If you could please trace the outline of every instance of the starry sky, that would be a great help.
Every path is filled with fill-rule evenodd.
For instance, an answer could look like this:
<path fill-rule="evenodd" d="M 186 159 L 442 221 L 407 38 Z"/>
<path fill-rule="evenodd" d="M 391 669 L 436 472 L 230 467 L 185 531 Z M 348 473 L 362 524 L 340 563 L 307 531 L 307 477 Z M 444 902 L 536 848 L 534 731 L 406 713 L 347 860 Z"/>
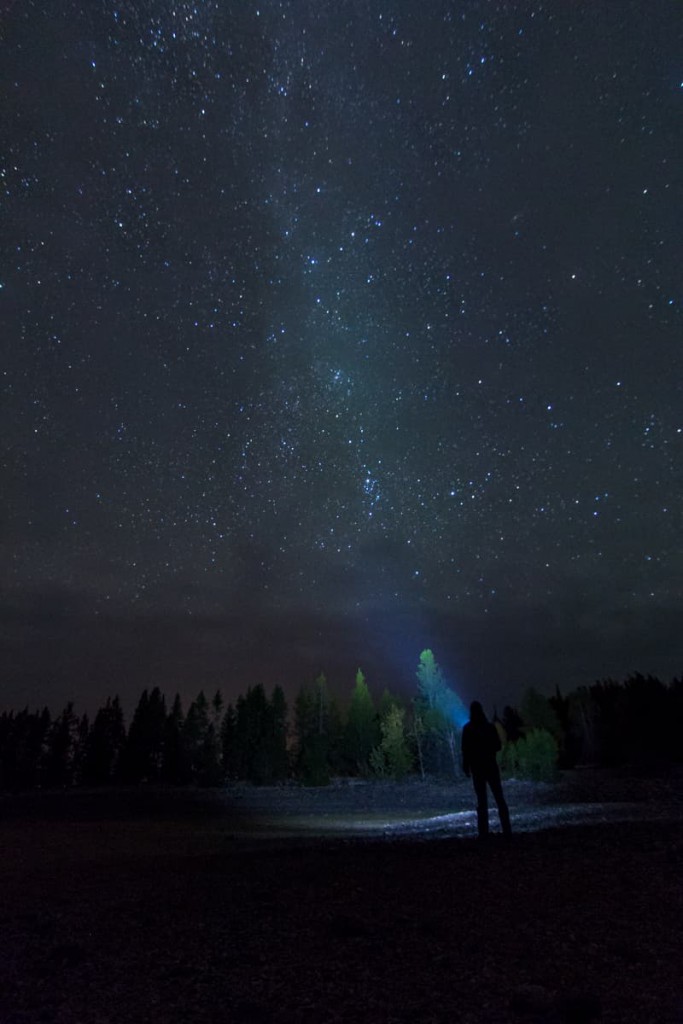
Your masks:
<path fill-rule="evenodd" d="M 190 695 L 220 685 L 228 698 L 257 682 L 293 690 L 324 668 L 334 689 L 349 691 L 358 664 L 373 688 L 412 692 L 419 651 L 429 646 L 462 698 L 512 704 L 530 683 L 547 692 L 637 670 L 671 678 L 683 668 L 681 241 L 683 13 L 677 0 L 494 2 L 484 0 L 149 0 L 5 3 L 0 6 L 2 108 L 0 112 L 2 395 L 0 706 L 100 702 L 110 692 L 132 700 L 145 685 Z"/>

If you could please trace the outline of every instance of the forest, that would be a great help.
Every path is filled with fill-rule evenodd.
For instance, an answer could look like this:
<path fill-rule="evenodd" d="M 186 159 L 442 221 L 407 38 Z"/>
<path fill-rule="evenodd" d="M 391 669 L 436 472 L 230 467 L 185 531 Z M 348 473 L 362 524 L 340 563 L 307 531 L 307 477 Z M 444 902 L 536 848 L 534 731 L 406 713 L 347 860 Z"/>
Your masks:
<path fill-rule="evenodd" d="M 420 653 L 414 696 L 405 700 L 386 690 L 375 699 L 360 668 L 348 698 L 341 702 L 331 691 L 324 674 L 301 686 L 290 707 L 279 685 L 268 694 L 262 684 L 254 685 L 226 706 L 220 691 L 208 698 L 202 690 L 185 710 L 178 694 L 169 705 L 159 687 L 143 691 L 128 726 L 118 696 L 109 697 L 93 718 L 77 714 L 71 702 L 54 718 L 50 710 L 6 710 L 0 714 L 0 790 L 136 784 L 146 782 L 175 785 L 219 786 L 242 781 L 260 785 L 291 783 L 324 787 L 334 778 L 401 779 L 411 775 L 449 779 L 461 777 L 460 734 L 469 713 L 444 676 L 430 649 Z M 560 769 L 586 764 L 608 767 L 626 765 L 656 770 L 683 758 L 683 678 L 667 684 L 654 677 L 635 674 L 622 681 L 603 680 L 548 697 L 528 688 L 519 706 L 487 709 L 501 736 L 500 766 L 504 777 L 552 782 Z"/>

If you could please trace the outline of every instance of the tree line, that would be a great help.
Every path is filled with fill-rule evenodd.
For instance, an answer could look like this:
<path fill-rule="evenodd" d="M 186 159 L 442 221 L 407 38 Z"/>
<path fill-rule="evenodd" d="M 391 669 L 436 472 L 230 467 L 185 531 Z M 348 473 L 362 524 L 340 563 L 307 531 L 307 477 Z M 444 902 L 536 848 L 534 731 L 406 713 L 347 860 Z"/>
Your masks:
<path fill-rule="evenodd" d="M 48 709 L 0 713 L 0 788 L 4 791 L 48 787 L 151 783 L 212 786 L 241 781 L 267 785 L 293 780 L 309 785 L 324 785 L 340 775 L 397 780 L 409 776 L 460 778 L 460 735 L 469 713 L 446 680 L 430 649 L 419 657 L 416 693 L 407 701 L 386 690 L 376 701 L 360 669 L 344 707 L 334 696 L 323 673 L 299 689 L 290 707 L 279 685 L 269 695 L 260 683 L 226 706 L 219 690 L 209 700 L 202 690 L 185 710 L 178 694 L 169 706 L 159 687 L 142 693 L 127 729 L 119 697 L 108 698 L 91 722 L 87 715 L 77 715 L 71 702 L 54 718 Z M 548 698 L 529 688 L 519 706 L 490 711 L 502 740 L 501 767 L 505 776 L 550 781 L 558 769 L 585 763 L 608 766 L 630 763 L 651 764 L 681 760 L 683 714 L 683 681 L 677 678 L 669 686 L 654 677 L 635 674 L 622 682 L 607 680 Z"/>

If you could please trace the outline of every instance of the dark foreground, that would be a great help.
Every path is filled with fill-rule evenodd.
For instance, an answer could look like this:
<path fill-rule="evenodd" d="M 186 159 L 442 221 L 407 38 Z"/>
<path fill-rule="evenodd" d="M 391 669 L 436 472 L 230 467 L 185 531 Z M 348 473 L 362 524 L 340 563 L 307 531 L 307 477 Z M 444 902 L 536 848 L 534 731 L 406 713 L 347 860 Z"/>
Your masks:
<path fill-rule="evenodd" d="M 388 1022 L 573 1022 L 599 1020 L 613 1024 L 680 1024 L 683 1019 L 681 924 L 683 920 L 683 825 L 680 820 L 620 821 L 517 834 L 510 845 L 495 835 L 486 846 L 471 838 L 403 839 L 245 839 L 219 805 L 149 800 L 126 816 L 115 802 L 108 814 L 105 795 L 92 813 L 69 813 L 67 804 L 32 804 L 29 813 L 17 813 L 15 804 L 0 825 L 0 1023 L 98 1024 L 160 1022 Z"/>

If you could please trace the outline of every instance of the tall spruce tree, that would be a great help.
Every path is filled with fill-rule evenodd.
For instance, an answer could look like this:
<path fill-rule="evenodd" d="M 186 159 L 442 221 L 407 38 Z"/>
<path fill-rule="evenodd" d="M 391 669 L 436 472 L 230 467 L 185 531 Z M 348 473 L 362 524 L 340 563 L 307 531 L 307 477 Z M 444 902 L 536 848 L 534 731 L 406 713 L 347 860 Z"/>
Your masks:
<path fill-rule="evenodd" d="M 270 736 L 271 752 L 270 756 L 273 781 L 281 781 L 287 778 L 289 771 L 289 763 L 287 741 L 287 705 L 283 689 L 278 685 L 273 688 L 270 704 Z"/>
<path fill-rule="evenodd" d="M 27 708 L 18 713 L 6 712 L 0 715 L 0 790 L 20 790 L 29 789 L 41 783 L 41 769 L 46 751 L 46 743 L 50 730 L 51 719 L 47 707 L 41 712 L 30 713 Z"/>
<path fill-rule="evenodd" d="M 459 751 L 461 730 L 468 717 L 464 704 L 446 682 L 442 672 L 430 649 L 424 649 L 420 655 L 417 672 L 418 694 L 415 700 L 415 714 L 420 723 L 422 734 L 420 741 L 421 761 L 426 771 L 438 774 L 458 774 L 460 770 L 459 763 Z"/>
<path fill-rule="evenodd" d="M 356 676 L 348 711 L 345 733 L 345 750 L 348 763 L 352 772 L 364 775 L 369 772 L 370 753 L 379 741 L 379 725 L 373 699 L 363 673 L 359 667 Z"/>
<path fill-rule="evenodd" d="M 46 740 L 44 760 L 42 768 L 43 783 L 47 786 L 61 787 L 70 785 L 75 781 L 74 770 L 77 757 L 77 749 L 79 721 L 74 712 L 73 703 L 69 702 L 61 713 L 53 722 Z"/>
<path fill-rule="evenodd" d="M 123 715 L 118 695 L 113 700 L 108 697 L 104 706 L 98 710 L 89 733 L 83 765 L 83 781 L 90 785 L 103 785 L 111 783 L 116 777 L 122 750 L 124 746 L 126 737 Z"/>
<path fill-rule="evenodd" d="M 233 705 L 229 704 L 223 717 L 220 734 L 221 744 L 221 758 L 223 775 L 226 781 L 233 782 L 240 778 L 239 759 L 237 748 L 237 714 Z"/>
<path fill-rule="evenodd" d="M 302 685 L 296 697 L 294 706 L 295 756 L 295 766 L 297 774 L 305 784 L 315 786 L 327 785 L 330 781 L 330 747 L 328 729 L 328 713 L 330 706 L 329 691 L 324 673 L 320 673 L 313 685 Z"/>
<path fill-rule="evenodd" d="M 380 777 L 392 779 L 402 779 L 411 769 L 413 760 L 409 747 L 404 727 L 405 711 L 395 703 L 391 703 L 386 706 L 386 710 L 380 721 L 380 727 L 381 737 L 379 745 L 373 748 L 370 757 L 370 765 L 373 773 Z"/>
<path fill-rule="evenodd" d="M 182 736 L 185 753 L 188 759 L 190 777 L 192 781 L 198 781 L 205 768 L 204 760 L 209 726 L 209 704 L 202 689 L 189 707 L 184 723 Z"/>
<path fill-rule="evenodd" d="M 121 758 L 121 771 L 123 780 L 127 782 L 158 781 L 161 777 L 162 771 L 166 713 L 165 698 L 157 686 L 149 693 L 144 689 L 132 719 Z"/>
<path fill-rule="evenodd" d="M 180 695 L 176 693 L 171 709 L 167 716 L 164 724 L 163 739 L 163 753 L 161 777 L 164 782 L 174 785 L 183 785 L 188 783 L 191 777 L 189 760 L 185 746 L 184 735 L 184 724 L 185 720 Z"/>

